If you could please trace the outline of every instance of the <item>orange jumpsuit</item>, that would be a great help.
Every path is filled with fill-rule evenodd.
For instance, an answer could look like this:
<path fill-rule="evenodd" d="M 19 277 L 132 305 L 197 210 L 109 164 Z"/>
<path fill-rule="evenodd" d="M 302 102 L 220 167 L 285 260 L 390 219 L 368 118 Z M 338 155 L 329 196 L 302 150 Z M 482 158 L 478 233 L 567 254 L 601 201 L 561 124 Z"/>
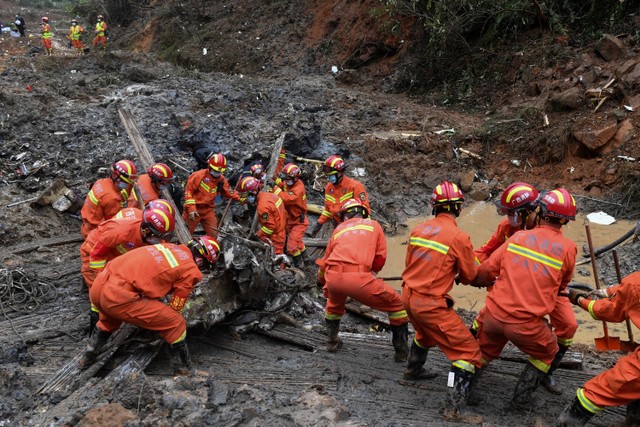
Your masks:
<path fill-rule="evenodd" d="M 614 367 L 601 373 L 585 383 L 583 388 L 578 389 L 577 396 L 583 407 L 593 413 L 601 412 L 606 407 L 623 405 L 640 399 L 640 346 L 634 352 L 620 358 Z M 625 277 L 619 285 L 610 287 L 606 290 L 610 298 L 594 301 L 586 299 L 580 299 L 580 304 L 583 309 L 588 310 L 594 319 L 612 322 L 621 322 L 629 318 L 636 327 L 640 327 L 640 272 L 635 272 Z"/>
<path fill-rule="evenodd" d="M 272 193 L 264 192 L 260 192 L 257 196 L 257 214 L 261 227 L 256 233 L 261 240 L 265 241 L 270 240 L 273 245 L 275 255 L 284 254 L 284 248 L 286 236 L 285 228 L 287 220 L 287 215 L 285 210 L 284 203 L 280 197 Z"/>
<path fill-rule="evenodd" d="M 100 21 L 96 23 L 95 30 L 96 35 L 93 40 L 93 46 L 100 44 L 105 49 L 107 45 L 107 36 L 106 38 L 107 25 L 104 21 L 100 22 Z"/>
<path fill-rule="evenodd" d="M 469 235 L 458 228 L 456 220 L 447 213 L 439 213 L 436 217 L 419 225 L 412 230 L 406 257 L 402 288 L 402 299 L 412 324 L 416 330 L 415 343 L 424 348 L 438 346 L 455 366 L 470 372 L 475 372 L 475 367 L 481 367 L 481 355 L 478 343 L 453 308 L 455 300 L 447 294 L 452 289 L 456 275 L 461 283 L 468 284 L 475 278 L 477 272 L 472 245 Z"/>
<path fill-rule="evenodd" d="M 139 176 L 136 182 L 136 186 L 140 195 L 142 199 L 142 204 L 139 203 L 137 196 L 135 191 L 132 191 L 128 201 L 128 206 L 142 208 L 149 202 L 161 198 L 160 194 L 158 190 L 153 184 L 149 175 L 147 174 L 143 174 Z"/>
<path fill-rule="evenodd" d="M 127 322 L 142 328 L 158 332 L 166 342 L 172 344 L 183 340 L 186 335 L 186 322 L 182 315 L 160 301 L 166 294 L 173 293 L 174 297 L 187 299 L 193 288 L 202 278 L 202 274 L 197 267 L 187 246 L 168 243 L 163 243 L 155 245 L 143 246 L 115 259 L 108 263 L 104 271 L 98 275 L 90 291 L 91 299 L 100 311 L 100 319 L 97 325 L 100 330 L 107 332 L 113 332 L 119 328 L 122 322 Z"/>
<path fill-rule="evenodd" d="M 578 324 L 571 304 L 567 298 L 558 298 L 555 306 L 553 310 L 549 315 L 551 324 L 557 337 L 559 345 L 570 346 L 573 342 L 573 338 L 578 328 Z M 476 260 L 479 263 L 484 262 L 509 238 L 518 231 L 520 231 L 520 227 L 515 227 L 510 224 L 508 218 L 501 221 L 492 237 L 481 247 L 475 250 Z M 481 319 L 485 310 L 484 306 L 474 321 L 474 326 L 478 331 L 481 326 Z M 492 285 L 486 290 L 491 291 Z"/>
<path fill-rule="evenodd" d="M 531 230 L 517 232 L 497 250 L 480 266 L 478 275 L 481 280 L 489 281 L 498 275 L 492 291 L 487 294 L 486 303 L 486 310 L 482 319 L 484 324 L 479 336 L 479 342 L 485 364 L 497 358 L 508 341 L 512 342 L 522 351 L 531 357 L 530 362 L 541 371 L 547 372 L 558 349 L 557 339 L 551 330 L 544 317 L 553 311 L 558 299 L 558 292 L 565 289 L 572 277 L 577 251 L 576 244 L 563 236 L 561 230 L 547 225 L 543 225 Z"/>
<path fill-rule="evenodd" d="M 52 48 L 52 43 L 51 36 L 52 38 L 51 28 L 49 24 L 45 23 L 41 25 L 41 31 L 42 35 L 43 47 L 44 47 L 46 52 L 50 52 Z"/>
<path fill-rule="evenodd" d="M 345 302 L 347 297 L 351 297 L 371 307 L 388 313 L 391 326 L 407 324 L 409 320 L 399 294 L 381 279 L 376 278 L 374 274 L 381 270 L 386 261 L 387 247 L 383 231 L 380 225 L 372 219 L 352 218 L 338 225 L 334 230 L 323 258 L 318 260 L 319 270 L 319 280 L 324 283 L 323 291 L 327 301 L 325 312 L 326 320 L 339 320 L 345 312 Z"/>
<path fill-rule="evenodd" d="M 336 184 L 328 183 L 325 188 L 325 200 L 322 215 L 318 218 L 318 223 L 323 224 L 332 219 L 337 224 L 341 224 L 340 212 L 342 205 L 348 200 L 354 198 L 362 201 L 368 210 L 370 210 L 368 194 L 363 184 L 356 180 L 348 177 L 344 175 L 340 183 Z"/>
<path fill-rule="evenodd" d="M 96 181 L 87 195 L 85 202 L 81 210 L 82 223 L 81 232 L 82 236 L 86 239 L 90 231 L 98 227 L 101 222 L 111 218 L 117 214 L 123 207 L 126 207 L 130 189 L 119 190 L 111 178 L 104 178 Z"/>
<path fill-rule="evenodd" d="M 285 181 L 280 182 L 277 187 L 283 190 L 276 194 L 283 200 L 287 214 L 286 229 L 287 240 L 286 245 L 287 252 L 292 256 L 298 256 L 306 249 L 303 240 L 304 234 L 310 224 L 307 217 L 307 198 L 304 184 L 299 178 L 291 187 L 287 186 Z"/>
<path fill-rule="evenodd" d="M 240 200 L 238 193 L 230 190 L 228 182 L 225 177 L 221 175 L 215 178 L 211 175 L 209 169 L 202 169 L 191 174 L 187 182 L 184 196 L 185 200 L 184 204 L 183 217 L 191 235 L 201 221 L 206 235 L 217 236 L 218 221 L 215 212 L 215 200 L 219 192 L 223 197 L 237 201 Z M 189 219 L 189 213 L 196 211 L 200 217 L 196 217 L 193 221 Z"/>
<path fill-rule="evenodd" d="M 82 264 L 81 271 L 85 282 L 90 290 L 97 276 L 105 267 L 109 261 L 133 249 L 144 245 L 140 230 L 142 221 L 141 218 L 129 217 L 115 218 L 103 222 L 95 229 L 90 232 L 87 238 L 80 247 L 80 252 Z"/>

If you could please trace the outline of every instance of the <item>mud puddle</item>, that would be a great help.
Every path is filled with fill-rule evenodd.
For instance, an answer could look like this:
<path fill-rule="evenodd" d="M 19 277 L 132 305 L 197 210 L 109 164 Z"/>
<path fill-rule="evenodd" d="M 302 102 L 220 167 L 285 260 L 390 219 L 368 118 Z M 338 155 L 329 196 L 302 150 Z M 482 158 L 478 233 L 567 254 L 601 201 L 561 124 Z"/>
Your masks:
<path fill-rule="evenodd" d="M 489 239 L 502 218 L 497 214 L 493 203 L 487 202 L 478 202 L 466 207 L 457 222 L 461 228 L 470 234 L 473 245 L 477 248 Z M 406 222 L 407 228 L 402 230 L 398 235 L 387 238 L 388 250 L 388 256 L 387 263 L 379 276 L 383 277 L 401 276 L 404 266 L 407 244 L 411 229 L 432 216 L 412 218 Z M 635 222 L 624 220 L 620 220 L 608 226 L 603 226 L 591 223 L 590 227 L 594 246 L 598 247 L 609 243 L 621 236 L 635 226 Z M 593 344 L 595 338 L 603 336 L 601 322 L 593 320 L 587 312 L 574 307 L 579 326 L 575 338 L 575 342 L 587 344 Z M 469 310 L 478 311 L 483 307 L 486 294 L 486 290 L 463 286 L 455 286 L 450 294 L 455 298 L 457 307 Z M 563 233 L 578 244 L 578 259 L 584 256 L 582 252 L 582 247 L 588 245 L 584 226 L 587 222 L 585 214 L 579 214 L 576 221 L 563 228 Z M 595 288 L 595 283 L 590 264 L 577 267 L 574 273 L 573 281 L 585 283 Z M 609 325 L 610 336 L 617 336 L 627 341 L 627 334 L 625 323 Z M 395 288 L 400 289 L 401 281 L 393 281 L 388 283 Z M 638 336 L 640 332 L 634 327 L 634 336 Z M 589 275 L 580 274 L 585 271 Z M 609 285 L 614 283 L 605 283 Z"/>

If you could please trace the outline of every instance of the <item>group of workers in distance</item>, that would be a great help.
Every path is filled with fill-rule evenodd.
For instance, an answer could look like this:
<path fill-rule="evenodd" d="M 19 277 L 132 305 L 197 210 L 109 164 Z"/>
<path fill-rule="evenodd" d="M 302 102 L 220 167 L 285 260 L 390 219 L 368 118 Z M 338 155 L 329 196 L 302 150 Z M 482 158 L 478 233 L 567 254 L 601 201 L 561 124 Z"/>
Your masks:
<path fill-rule="evenodd" d="M 82 36 L 85 32 L 84 28 L 79 25 L 78 21 L 75 17 L 71 22 L 69 33 L 66 37 L 77 55 L 84 55 L 84 46 L 82 40 Z M 103 15 L 98 15 L 94 31 L 95 35 L 93 42 L 93 47 L 100 47 L 105 50 L 107 46 L 107 25 L 104 19 Z M 53 55 L 52 30 L 48 17 L 45 16 L 41 18 L 40 29 L 43 46 L 46 55 Z"/>
<path fill-rule="evenodd" d="M 200 223 L 206 233 L 183 245 L 170 243 L 175 225 L 174 206 L 161 198 L 161 190 L 175 179 L 169 166 L 158 162 L 139 178 L 134 163 L 124 159 L 113 164 L 110 177 L 95 181 L 82 209 L 82 273 L 90 292 L 92 334 L 81 364 L 85 366 L 93 362 L 110 335 L 124 322 L 157 332 L 171 345 L 171 363 L 177 373 L 187 373 L 190 365 L 185 321 L 181 313 L 194 286 L 202 279 L 202 273 L 212 269 L 220 253 L 215 205 L 217 196 L 256 207 L 260 228 L 254 236 L 272 246 L 276 255 L 289 254 L 295 266 L 304 267 L 304 235 L 315 236 L 326 221 L 336 224 L 323 257 L 318 260 L 317 282 L 327 300 L 325 310 L 328 352 L 337 352 L 342 344 L 338 331 L 348 297 L 389 314 L 395 362 L 406 362 L 405 380 L 433 379 L 439 375 L 425 367 L 429 349 L 437 346 L 451 362 L 444 416 L 456 418 L 467 405 L 478 404 L 482 397 L 474 389 L 487 365 L 498 357 L 509 340 L 530 357 L 516 384 L 511 404 L 514 409 L 530 409 L 533 393 L 541 383 L 552 393 L 562 393 L 552 374 L 571 345 L 577 326 L 571 303 L 587 310 L 596 319 L 619 322 L 629 318 L 640 327 L 640 273 L 633 273 L 608 290 L 589 293 L 569 287 L 577 255 L 576 244 L 562 235 L 562 227 L 577 216 L 575 198 L 564 188 L 540 192 L 530 184 L 519 182 L 507 186 L 497 203 L 499 213 L 506 216 L 489 241 L 474 251 L 469 235 L 458 227 L 456 220 L 463 208 L 464 196 L 458 185 L 444 180 L 433 189 L 430 201 L 434 217 L 413 228 L 408 242 L 401 294 L 376 276 L 386 263 L 387 249 L 383 229 L 370 215 L 369 195 L 361 182 L 346 176 L 347 163 L 337 154 L 325 160 L 323 170 L 327 180 L 323 210 L 317 223 L 309 230 L 305 187 L 297 164 L 286 164 L 283 150 L 273 177 L 265 176 L 263 165 L 256 165 L 232 187 L 224 176 L 228 163 L 222 152 L 209 156 L 207 168 L 191 173 L 186 185 L 182 217 L 192 235 Z M 620 359 L 616 366 L 585 383 L 557 420 L 557 426 L 580 426 L 606 407 L 628 404 L 628 420 L 640 420 L 640 362 L 638 350 Z M 449 294 L 455 283 L 487 288 L 486 303 L 469 329 L 454 309 L 454 301 Z M 409 321 L 416 331 L 409 347 Z M 171 294 L 168 305 L 159 300 Z"/>

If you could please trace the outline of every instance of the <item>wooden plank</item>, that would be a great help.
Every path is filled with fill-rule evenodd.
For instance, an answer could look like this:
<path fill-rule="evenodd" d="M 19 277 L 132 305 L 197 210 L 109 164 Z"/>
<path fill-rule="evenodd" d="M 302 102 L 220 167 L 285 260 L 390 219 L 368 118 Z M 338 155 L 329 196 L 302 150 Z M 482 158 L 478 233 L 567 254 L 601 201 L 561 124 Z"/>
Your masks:
<path fill-rule="evenodd" d="M 36 250 L 40 247 L 58 246 L 59 245 L 74 243 L 78 243 L 83 241 L 82 236 L 78 233 L 73 233 L 69 234 L 46 239 L 42 239 L 5 248 L 0 254 L 0 258 L 9 254 L 20 254 Z"/>

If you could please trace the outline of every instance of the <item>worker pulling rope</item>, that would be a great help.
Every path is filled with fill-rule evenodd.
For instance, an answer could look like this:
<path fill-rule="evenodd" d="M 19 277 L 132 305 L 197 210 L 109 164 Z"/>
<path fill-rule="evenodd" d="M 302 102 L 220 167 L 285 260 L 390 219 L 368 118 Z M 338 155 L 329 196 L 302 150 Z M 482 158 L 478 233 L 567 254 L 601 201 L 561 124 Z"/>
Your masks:
<path fill-rule="evenodd" d="M 31 313 L 37 310 L 43 302 L 56 301 L 58 294 L 57 288 L 51 283 L 43 281 L 35 277 L 28 275 L 23 269 L 14 269 L 2 268 L 0 271 L 0 304 L 3 309 L 3 314 L 8 317 L 3 308 L 9 308 L 14 311 L 24 313 Z"/>

